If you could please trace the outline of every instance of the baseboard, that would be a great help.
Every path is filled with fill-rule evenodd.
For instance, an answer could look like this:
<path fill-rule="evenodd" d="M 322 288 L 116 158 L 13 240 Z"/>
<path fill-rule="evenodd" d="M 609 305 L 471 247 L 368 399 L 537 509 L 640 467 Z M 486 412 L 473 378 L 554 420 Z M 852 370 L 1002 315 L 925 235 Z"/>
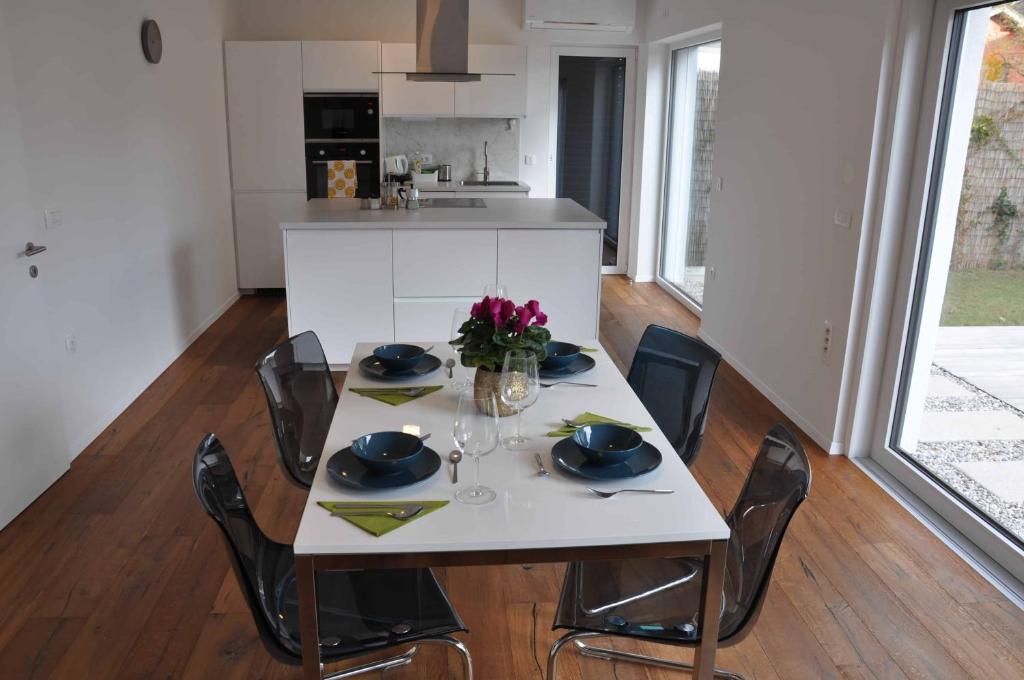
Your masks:
<path fill-rule="evenodd" d="M 181 342 L 178 351 L 161 367 L 157 369 L 137 384 L 111 409 L 81 436 L 77 438 L 69 447 L 68 456 L 70 460 L 74 460 L 98 437 L 172 364 L 218 319 L 241 297 L 236 290 L 220 307 L 203 321 Z"/>
<path fill-rule="evenodd" d="M 988 556 L 961 532 L 932 509 L 880 465 L 868 457 L 850 458 L 862 471 L 962 559 L 1018 607 L 1024 609 L 1024 585 L 1004 568 Z"/>
<path fill-rule="evenodd" d="M 776 406 L 815 442 L 831 455 L 836 455 L 842 453 L 842 446 L 840 442 L 836 442 L 824 435 L 815 428 L 796 410 L 770 388 L 751 371 L 726 350 L 716 340 L 705 333 L 702 326 L 697 335 L 705 342 L 719 352 L 724 360 L 734 368 L 764 396 Z"/>

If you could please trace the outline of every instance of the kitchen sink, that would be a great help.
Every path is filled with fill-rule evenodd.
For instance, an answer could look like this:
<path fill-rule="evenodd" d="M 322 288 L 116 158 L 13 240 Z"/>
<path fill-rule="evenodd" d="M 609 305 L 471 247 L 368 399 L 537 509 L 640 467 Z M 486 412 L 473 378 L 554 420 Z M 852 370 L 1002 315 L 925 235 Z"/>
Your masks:
<path fill-rule="evenodd" d="M 463 180 L 460 185 L 467 186 L 519 186 L 518 181 L 511 181 L 495 180 L 491 181 L 475 180 Z"/>

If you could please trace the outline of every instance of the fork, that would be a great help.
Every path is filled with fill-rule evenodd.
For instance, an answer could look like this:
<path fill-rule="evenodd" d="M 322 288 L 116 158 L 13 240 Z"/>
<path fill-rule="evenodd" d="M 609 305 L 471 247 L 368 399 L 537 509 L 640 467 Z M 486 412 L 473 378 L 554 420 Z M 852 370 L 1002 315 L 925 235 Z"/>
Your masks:
<path fill-rule="evenodd" d="M 378 516 L 387 517 L 398 520 L 407 520 L 417 515 L 424 510 L 423 506 L 414 506 L 399 510 L 391 511 L 369 510 L 355 510 L 351 511 L 345 510 L 332 512 L 332 516 L 345 517 L 371 517 Z"/>
<path fill-rule="evenodd" d="M 602 491 L 588 487 L 588 490 L 600 498 L 610 498 L 620 493 L 640 493 L 663 494 L 670 494 L 674 493 L 674 490 L 655 489 L 623 489 L 615 491 Z"/>
<path fill-rule="evenodd" d="M 363 388 L 363 392 L 385 395 L 400 395 L 412 397 L 421 395 L 427 388 L 425 387 L 416 387 L 414 388 L 399 389 L 391 388 Z"/>
<path fill-rule="evenodd" d="M 540 386 L 542 388 L 551 388 L 555 387 L 559 385 L 568 385 L 586 387 L 598 387 L 598 385 L 578 382 L 566 381 L 560 381 L 552 383 L 545 384 L 541 383 Z"/>

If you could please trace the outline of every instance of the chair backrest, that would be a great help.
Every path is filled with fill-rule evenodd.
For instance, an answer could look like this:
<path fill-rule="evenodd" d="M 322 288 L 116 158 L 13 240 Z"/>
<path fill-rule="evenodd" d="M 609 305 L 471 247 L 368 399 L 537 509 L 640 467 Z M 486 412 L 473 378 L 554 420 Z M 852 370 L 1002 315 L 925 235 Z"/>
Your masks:
<path fill-rule="evenodd" d="M 290 338 L 267 353 L 257 363 L 256 370 L 266 394 L 274 435 L 281 461 L 290 478 L 302 487 L 310 488 L 333 419 L 338 396 L 323 349 L 315 333 L 308 331 Z"/>
<path fill-rule="evenodd" d="M 219 440 L 212 434 L 208 434 L 200 442 L 193 461 L 193 481 L 195 493 L 205 511 L 217 522 L 225 538 L 234 572 L 253 616 L 263 643 L 272 656 L 284 662 L 294 664 L 301 662 L 301 646 L 299 641 L 289 636 L 277 614 L 284 604 L 278 602 L 283 590 L 281 586 L 294 578 L 294 555 L 291 547 L 274 542 L 261 531 L 251 512 L 227 454 Z"/>
<path fill-rule="evenodd" d="M 732 531 L 728 548 L 720 636 L 722 642 L 732 637 L 736 643 L 753 627 L 761 608 L 785 531 L 797 508 L 808 495 L 811 484 L 811 467 L 805 452 L 795 436 L 781 424 L 777 424 L 765 436 L 743 488 L 726 521 Z"/>
<path fill-rule="evenodd" d="M 628 382 L 683 461 L 688 466 L 693 463 L 701 447 L 713 380 L 721 358 L 720 354 L 700 340 L 661 326 L 651 325 L 645 330 L 635 354 L 628 376 Z"/>

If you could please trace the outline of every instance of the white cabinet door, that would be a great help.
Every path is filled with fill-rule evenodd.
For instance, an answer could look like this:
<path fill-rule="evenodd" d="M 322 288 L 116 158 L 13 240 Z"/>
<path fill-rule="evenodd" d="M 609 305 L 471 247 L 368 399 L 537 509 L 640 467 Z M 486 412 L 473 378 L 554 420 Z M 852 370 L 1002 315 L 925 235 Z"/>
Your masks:
<path fill-rule="evenodd" d="M 290 336 L 310 329 L 316 332 L 323 346 L 329 363 L 333 365 L 349 364 L 356 342 L 381 342 L 394 340 L 392 265 L 392 232 L 388 230 L 309 229 L 284 231 L 287 269 L 288 315 Z"/>
<path fill-rule="evenodd" d="M 373 41 L 302 41 L 302 61 L 303 89 L 307 92 L 375 92 L 379 90 L 380 50 L 380 43 Z"/>
<path fill-rule="evenodd" d="M 228 119 L 233 190 L 238 191 L 306 191 L 301 48 L 299 42 L 225 42 L 225 59 Z"/>
<path fill-rule="evenodd" d="M 417 297 L 480 296 L 486 284 L 495 284 L 497 253 L 497 232 L 493 229 L 432 229 L 428 230 L 394 230 L 394 266 L 395 296 L 400 298 Z"/>
<path fill-rule="evenodd" d="M 577 342 L 598 337 L 600 293 L 601 232 L 597 230 L 546 230 L 511 229 L 499 231 L 498 246 L 498 283 L 506 285 L 510 297 L 517 302 L 536 298 L 550 318 L 548 326 L 556 339 Z"/>
<path fill-rule="evenodd" d="M 394 303 L 395 329 L 396 342 L 418 343 L 423 342 L 438 342 L 449 338 L 455 309 L 464 309 L 468 319 L 468 311 L 475 302 L 479 301 L 480 296 L 458 298 L 396 299 Z"/>
<path fill-rule="evenodd" d="M 382 44 L 381 59 L 382 71 L 398 71 L 402 73 L 384 73 L 381 79 L 381 106 L 384 116 L 433 117 L 449 117 L 454 114 L 455 83 L 415 82 L 406 80 L 405 72 L 415 71 L 415 45 L 410 43 Z"/>
<path fill-rule="evenodd" d="M 526 113 L 526 48 L 521 46 L 491 45 L 470 45 L 468 57 L 469 71 L 475 73 L 512 73 L 512 76 L 483 75 L 479 82 L 455 83 L 455 117 L 524 117 Z"/>
<path fill-rule="evenodd" d="M 306 200 L 306 193 L 235 193 L 234 200 L 235 238 L 237 258 L 238 286 L 243 289 L 270 288 L 281 288 L 285 287 L 283 239 L 280 223 L 295 219 L 296 215 L 301 214 Z"/>

